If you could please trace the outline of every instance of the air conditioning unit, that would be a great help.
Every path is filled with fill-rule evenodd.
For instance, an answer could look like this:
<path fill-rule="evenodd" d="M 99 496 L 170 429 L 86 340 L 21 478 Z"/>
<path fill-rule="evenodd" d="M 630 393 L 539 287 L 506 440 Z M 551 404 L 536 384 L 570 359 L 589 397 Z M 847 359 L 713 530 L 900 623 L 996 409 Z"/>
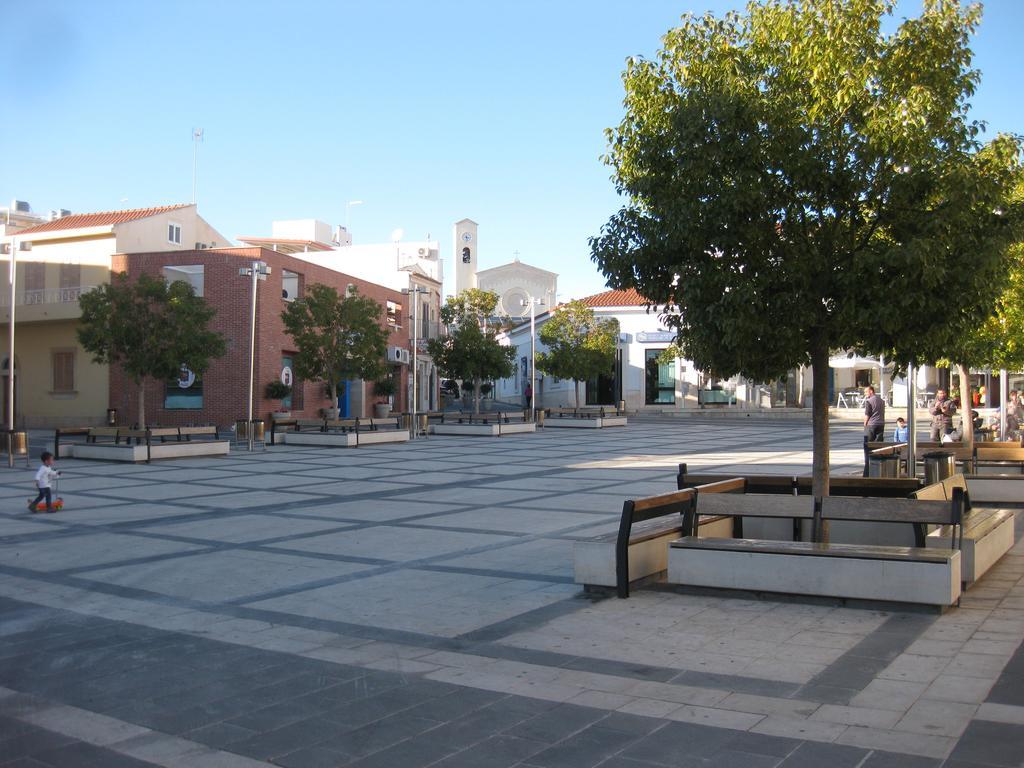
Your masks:
<path fill-rule="evenodd" d="M 417 255 L 424 258 L 429 257 L 430 253 L 429 247 L 424 246 L 417 249 Z"/>
<path fill-rule="evenodd" d="M 408 349 L 392 346 L 387 349 L 387 361 L 390 363 L 409 364 L 410 360 L 410 353 Z"/>

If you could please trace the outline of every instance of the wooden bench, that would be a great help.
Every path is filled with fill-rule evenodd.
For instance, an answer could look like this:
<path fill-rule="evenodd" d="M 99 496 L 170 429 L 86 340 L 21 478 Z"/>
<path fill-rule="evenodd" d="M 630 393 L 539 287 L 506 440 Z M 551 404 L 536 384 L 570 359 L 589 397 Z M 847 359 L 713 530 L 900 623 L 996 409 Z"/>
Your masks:
<path fill-rule="evenodd" d="M 328 420 L 321 418 L 310 419 L 306 418 L 297 418 L 293 420 L 294 424 L 294 428 L 296 432 L 305 431 L 321 432 L 326 431 L 326 427 Z"/>
<path fill-rule="evenodd" d="M 84 437 L 88 443 L 91 428 L 87 427 L 82 427 L 78 428 L 55 428 L 53 455 L 58 459 L 61 457 L 60 448 L 62 438 L 71 437 Z"/>
<path fill-rule="evenodd" d="M 1024 448 L 1014 443 L 1007 444 L 994 442 L 977 442 L 975 446 L 974 472 L 977 473 L 979 467 L 1009 467 L 1016 466 L 1020 474 L 1024 474 Z"/>
<path fill-rule="evenodd" d="M 954 487 L 952 501 L 945 501 L 945 490 L 938 484 L 942 500 L 832 496 L 814 500 L 812 505 L 801 499 L 779 495 L 711 497 L 702 499 L 698 491 L 694 514 L 743 517 L 788 517 L 796 521 L 811 516 L 811 542 L 759 539 L 697 539 L 683 522 L 688 535 L 671 545 L 669 556 L 669 582 L 698 586 L 943 605 L 952 605 L 960 596 L 962 519 L 968 501 L 964 488 Z M 907 547 L 878 544 L 822 543 L 825 522 L 907 524 L 914 526 L 917 547 Z M 925 536 L 928 525 L 947 526 L 949 539 L 935 538 L 947 548 L 941 552 L 927 546 Z"/>
<path fill-rule="evenodd" d="M 294 430 L 298 430 L 298 419 L 272 419 L 270 427 L 270 445 L 276 445 L 276 434 L 283 433 Z"/>
<path fill-rule="evenodd" d="M 972 507 L 983 506 L 1010 509 L 1024 509 L 1024 476 L 1016 474 L 988 474 L 984 475 L 968 475 L 964 478 L 969 491 Z"/>
<path fill-rule="evenodd" d="M 859 496 L 863 497 L 904 498 L 921 487 L 922 483 L 916 478 L 866 478 L 854 476 L 831 476 L 830 481 L 830 494 L 838 496 Z M 810 495 L 812 491 L 812 478 L 808 476 L 766 475 L 743 475 L 746 493 L 770 494 L 775 493 L 794 495 Z M 677 480 L 677 488 L 681 489 L 721 481 L 735 475 L 713 473 L 689 473 L 685 462 L 678 465 Z"/>
<path fill-rule="evenodd" d="M 119 434 L 120 428 L 116 427 L 96 427 L 88 429 L 87 443 L 110 442 L 117 444 L 119 441 Z"/>
<path fill-rule="evenodd" d="M 181 438 L 179 428 L 175 427 L 155 427 L 148 430 L 137 430 L 144 433 L 148 431 L 148 437 L 150 440 L 157 439 L 162 443 L 167 442 L 168 438 L 179 442 Z M 146 439 L 147 435 L 143 434 L 142 439 Z"/>
<path fill-rule="evenodd" d="M 187 442 L 191 442 L 193 438 L 219 440 L 219 429 L 214 425 L 208 425 L 206 426 L 191 426 L 179 428 L 179 438 L 183 439 Z"/>
<path fill-rule="evenodd" d="M 382 418 L 363 418 L 357 419 L 357 431 L 363 430 L 364 428 L 370 431 L 377 431 L 382 428 L 399 430 L 403 428 L 400 414 Z"/>
<path fill-rule="evenodd" d="M 615 587 L 619 597 L 628 597 L 631 583 L 654 576 L 666 570 L 668 544 L 682 533 L 683 515 L 697 495 L 696 489 L 686 490 L 624 502 L 617 532 L 601 534 L 574 543 L 574 567 L 575 581 L 587 587 Z M 720 535 L 729 533 L 731 522 L 705 518 L 701 520 L 702 531 L 711 535 Z M 726 492 L 740 487 L 739 481 L 734 481 L 701 488 L 707 493 Z"/>

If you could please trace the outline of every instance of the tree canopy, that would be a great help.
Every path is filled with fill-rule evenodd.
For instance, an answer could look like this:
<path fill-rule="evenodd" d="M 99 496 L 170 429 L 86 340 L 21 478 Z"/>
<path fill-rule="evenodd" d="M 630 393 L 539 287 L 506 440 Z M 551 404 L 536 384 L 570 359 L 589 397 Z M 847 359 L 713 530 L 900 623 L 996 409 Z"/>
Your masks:
<path fill-rule="evenodd" d="M 290 303 L 282 313 L 284 328 L 295 342 L 296 350 L 293 363 L 298 378 L 325 382 L 333 409 L 337 406 L 338 385 L 350 379 L 377 380 L 385 371 L 385 357 L 389 333 L 381 324 L 382 306 L 374 300 L 360 295 L 355 287 L 342 297 L 334 287 L 317 283 L 309 286 L 304 296 Z"/>
<path fill-rule="evenodd" d="M 503 346 L 496 340 L 496 329 L 487 327 L 488 319 L 493 317 L 498 301 L 497 294 L 479 289 L 470 289 L 450 298 L 441 310 L 441 318 L 448 328 L 447 335 L 427 340 L 428 350 L 442 376 L 472 382 L 474 394 L 474 412 L 479 413 L 481 384 L 486 381 L 510 376 L 514 369 L 515 349 Z"/>
<path fill-rule="evenodd" d="M 1007 194 L 1019 162 L 1019 142 L 1005 135 L 982 147 L 980 124 L 968 118 L 969 100 L 979 79 L 968 43 L 980 19 L 980 8 L 942 0 L 926 0 L 922 16 L 903 21 L 890 35 L 882 32 L 883 19 L 894 10 L 892 0 L 767 0 L 721 18 L 688 15 L 663 37 L 663 47 L 654 60 L 630 59 L 624 72 L 625 118 L 607 134 L 615 188 L 629 200 L 591 240 L 592 255 L 613 288 L 633 287 L 663 309 L 685 356 L 715 375 L 771 380 L 802 364 L 813 364 L 815 494 L 828 494 L 828 359 L 831 349 L 857 348 L 919 359 L 921 340 L 947 337 L 963 316 L 978 317 L 995 276 L 1005 267 L 1005 245 L 1012 236 Z"/>
<path fill-rule="evenodd" d="M 222 356 L 226 348 L 223 336 L 207 327 L 216 313 L 184 280 L 173 282 L 143 274 L 132 284 L 125 273 L 119 273 L 111 282 L 81 295 L 79 302 L 82 312 L 77 334 L 79 341 L 96 363 L 118 365 L 139 388 L 139 425 L 145 427 L 145 383 L 148 378 L 165 381 L 177 378 L 183 366 L 200 377 L 208 368 L 212 359 Z"/>
<path fill-rule="evenodd" d="M 537 353 L 537 368 L 547 374 L 574 382 L 576 406 L 579 406 L 579 382 L 589 380 L 598 376 L 612 373 L 619 334 L 619 323 L 615 318 L 597 319 L 593 310 L 581 301 L 577 300 L 558 307 L 540 329 L 539 338 L 548 350 Z"/>

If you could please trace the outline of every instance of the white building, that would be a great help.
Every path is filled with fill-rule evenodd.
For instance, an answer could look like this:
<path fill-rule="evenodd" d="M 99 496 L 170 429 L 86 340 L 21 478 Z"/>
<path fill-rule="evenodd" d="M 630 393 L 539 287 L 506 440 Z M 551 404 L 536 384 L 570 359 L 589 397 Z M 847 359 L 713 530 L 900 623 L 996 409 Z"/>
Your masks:
<path fill-rule="evenodd" d="M 271 235 L 267 237 L 238 237 L 242 243 L 264 247 L 380 285 L 407 292 L 408 305 L 387 306 L 387 314 L 408 319 L 409 339 L 417 339 L 417 410 L 436 410 L 439 406 L 439 378 L 434 364 L 427 352 L 426 341 L 439 335 L 444 271 L 438 241 L 399 241 L 377 244 L 353 244 L 351 236 L 344 227 L 334 227 L 315 219 L 273 221 Z M 412 402 L 411 388 L 406 397 L 406 402 Z"/>
<path fill-rule="evenodd" d="M 494 292 L 500 298 L 496 313 L 514 318 L 529 316 L 527 298 L 540 299 L 546 307 L 555 306 L 558 274 L 523 263 L 517 257 L 513 262 L 486 269 L 479 269 L 479 245 L 478 224 L 470 219 L 463 219 L 455 224 L 453 233 L 455 273 L 455 295 L 471 287 Z"/>

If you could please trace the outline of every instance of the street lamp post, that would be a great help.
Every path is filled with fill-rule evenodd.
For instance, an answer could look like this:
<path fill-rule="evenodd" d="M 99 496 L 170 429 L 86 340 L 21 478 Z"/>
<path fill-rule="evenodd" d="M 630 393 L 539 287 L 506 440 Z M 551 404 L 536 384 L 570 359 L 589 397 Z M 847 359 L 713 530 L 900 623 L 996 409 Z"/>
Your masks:
<path fill-rule="evenodd" d="M 530 326 L 531 358 L 530 369 L 531 375 L 530 388 L 531 394 L 527 407 L 531 421 L 536 420 L 536 408 L 534 407 L 536 395 L 536 373 L 535 360 L 536 354 L 535 311 L 537 306 L 546 306 L 543 299 L 528 297 L 521 302 L 523 306 L 529 305 L 530 309 Z"/>
<path fill-rule="evenodd" d="M 418 431 L 417 422 L 418 378 L 418 320 L 419 316 L 418 307 L 419 295 L 429 293 L 429 291 L 421 286 L 413 286 L 415 287 L 402 289 L 402 293 L 407 295 L 411 293 L 413 297 L 412 328 L 413 335 L 412 368 L 412 389 L 410 426 L 411 430 L 411 438 L 415 439 Z"/>
<path fill-rule="evenodd" d="M 19 245 L 16 238 L 12 238 L 9 245 L 10 249 L 10 266 L 9 279 L 10 285 L 8 371 L 7 394 L 7 432 L 8 466 L 14 467 L 14 439 L 15 419 L 14 404 L 15 382 L 15 309 L 16 287 L 16 264 L 17 252 Z"/>
<path fill-rule="evenodd" d="M 239 269 L 239 275 L 251 277 L 250 347 L 249 366 L 248 407 L 248 449 L 251 453 L 254 449 L 254 428 L 253 417 L 254 395 L 254 368 L 257 291 L 258 281 L 265 280 L 272 270 L 264 261 L 254 261 L 250 267 Z"/>

